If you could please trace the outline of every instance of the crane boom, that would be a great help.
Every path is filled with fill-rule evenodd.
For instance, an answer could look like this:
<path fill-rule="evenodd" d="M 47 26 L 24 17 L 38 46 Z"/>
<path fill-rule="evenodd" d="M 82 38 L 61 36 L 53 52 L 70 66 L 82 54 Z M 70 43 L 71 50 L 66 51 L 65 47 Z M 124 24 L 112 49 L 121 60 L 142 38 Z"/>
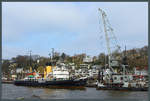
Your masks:
<path fill-rule="evenodd" d="M 110 48 L 108 35 L 106 25 L 106 19 L 105 21 L 106 14 L 103 10 L 102 12 L 102 9 L 99 8 L 100 13 L 101 11 L 103 22 L 105 34 L 105 36 L 107 47 L 109 57 L 111 54 L 111 49 Z"/>
<path fill-rule="evenodd" d="M 108 58 L 109 62 L 108 60 L 109 64 L 108 62 L 110 68 L 110 61 L 114 59 L 113 54 L 114 50 L 111 48 L 115 48 L 115 52 L 117 50 L 118 51 L 119 50 L 120 52 L 120 47 L 117 43 L 117 39 L 113 32 L 113 28 L 111 27 L 108 18 L 107 20 L 107 15 L 106 14 L 103 10 L 99 8 L 98 10 L 100 11 L 102 17 L 104 28 L 106 43 L 108 54 L 108 56 L 109 60 Z M 113 46 L 115 47 L 110 47 Z"/>

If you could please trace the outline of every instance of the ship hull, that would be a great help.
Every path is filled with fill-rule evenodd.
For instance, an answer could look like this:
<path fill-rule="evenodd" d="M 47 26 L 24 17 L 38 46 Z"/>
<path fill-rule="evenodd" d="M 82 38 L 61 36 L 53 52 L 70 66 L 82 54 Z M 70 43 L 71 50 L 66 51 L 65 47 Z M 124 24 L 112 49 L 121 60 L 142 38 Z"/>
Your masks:
<path fill-rule="evenodd" d="M 97 87 L 97 90 L 113 90 L 126 91 L 148 91 L 148 87 L 138 88 L 133 87 L 127 88 L 129 87 Z"/>
<path fill-rule="evenodd" d="M 24 86 L 39 87 L 59 87 L 59 88 L 63 87 L 61 88 L 66 87 L 79 87 L 80 86 L 81 87 L 86 85 L 86 80 L 66 80 L 52 81 L 41 82 L 35 81 L 30 81 L 16 80 L 18 81 L 14 81 L 14 85 L 19 86 Z"/>

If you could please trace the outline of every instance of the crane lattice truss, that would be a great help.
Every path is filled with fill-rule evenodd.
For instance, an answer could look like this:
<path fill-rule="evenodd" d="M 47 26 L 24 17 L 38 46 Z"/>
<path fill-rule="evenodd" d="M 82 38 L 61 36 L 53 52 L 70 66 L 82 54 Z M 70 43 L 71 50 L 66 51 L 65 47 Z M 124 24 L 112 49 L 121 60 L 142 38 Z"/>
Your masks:
<path fill-rule="evenodd" d="M 113 58 L 112 55 L 113 52 L 118 51 L 116 52 L 120 51 L 120 47 L 117 43 L 117 39 L 114 33 L 113 34 L 113 29 L 110 24 L 106 14 L 103 10 L 99 8 L 98 10 L 99 10 L 102 16 L 103 23 L 104 27 L 105 36 L 107 49 L 108 50 L 108 54 L 110 58 Z"/>

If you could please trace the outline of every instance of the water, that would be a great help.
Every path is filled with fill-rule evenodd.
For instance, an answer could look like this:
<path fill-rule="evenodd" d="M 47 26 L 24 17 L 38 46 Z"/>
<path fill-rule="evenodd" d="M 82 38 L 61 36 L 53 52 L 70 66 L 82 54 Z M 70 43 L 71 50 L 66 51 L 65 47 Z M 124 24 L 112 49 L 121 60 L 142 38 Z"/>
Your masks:
<path fill-rule="evenodd" d="M 39 88 L 35 88 L 19 86 L 16 86 L 12 84 L 2 84 L 2 99 L 14 99 L 21 98 L 21 97 L 25 99 L 58 99 L 108 99 L 116 99 L 114 98 L 121 99 L 137 99 L 143 101 L 148 100 L 148 92 L 146 91 L 116 91 L 100 90 L 96 90 L 96 88 L 87 88 L 84 90 L 77 90 L 61 89 L 57 89 Z"/>

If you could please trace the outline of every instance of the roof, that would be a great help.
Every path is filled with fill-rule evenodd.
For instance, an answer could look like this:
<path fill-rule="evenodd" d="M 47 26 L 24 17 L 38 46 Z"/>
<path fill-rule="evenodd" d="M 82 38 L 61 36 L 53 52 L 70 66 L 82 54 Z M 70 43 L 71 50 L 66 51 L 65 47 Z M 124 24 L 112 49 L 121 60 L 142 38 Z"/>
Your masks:
<path fill-rule="evenodd" d="M 143 68 L 139 67 L 136 67 L 136 70 L 148 70 L 148 67 L 147 66 Z"/>

